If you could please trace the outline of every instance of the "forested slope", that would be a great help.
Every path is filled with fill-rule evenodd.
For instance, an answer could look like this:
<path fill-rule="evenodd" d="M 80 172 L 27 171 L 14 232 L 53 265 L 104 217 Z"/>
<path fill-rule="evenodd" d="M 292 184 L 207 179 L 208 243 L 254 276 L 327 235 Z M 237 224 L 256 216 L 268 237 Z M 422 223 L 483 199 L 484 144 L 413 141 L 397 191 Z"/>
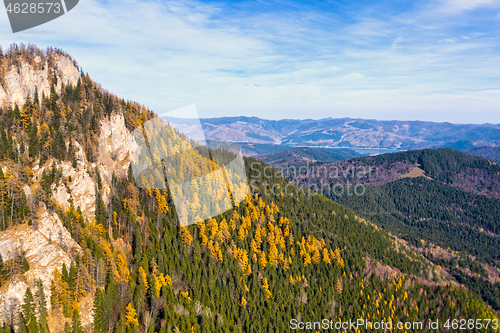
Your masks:
<path fill-rule="evenodd" d="M 496 309 L 500 309 L 500 204 L 499 195 L 500 167 L 495 163 L 480 157 L 449 149 L 431 149 L 419 151 L 412 151 L 360 158 L 333 164 L 326 164 L 309 173 L 309 177 L 298 177 L 297 182 L 305 186 L 328 184 L 332 190 L 336 184 L 344 188 L 351 185 L 351 193 L 344 191 L 325 191 L 327 196 L 359 213 L 393 234 L 405 239 L 433 262 L 442 266 L 458 281 L 467 285 Z M 434 246 L 440 247 L 445 253 L 436 253 Z M 357 195 L 352 189 L 357 185 Z"/>
<path fill-rule="evenodd" d="M 274 166 L 279 165 L 288 167 L 291 166 L 299 167 L 317 162 L 335 162 L 360 156 L 360 154 L 353 150 L 349 149 L 336 149 L 314 148 L 300 147 L 302 148 L 293 148 L 271 153 L 261 154 L 254 156 L 256 158 Z"/>

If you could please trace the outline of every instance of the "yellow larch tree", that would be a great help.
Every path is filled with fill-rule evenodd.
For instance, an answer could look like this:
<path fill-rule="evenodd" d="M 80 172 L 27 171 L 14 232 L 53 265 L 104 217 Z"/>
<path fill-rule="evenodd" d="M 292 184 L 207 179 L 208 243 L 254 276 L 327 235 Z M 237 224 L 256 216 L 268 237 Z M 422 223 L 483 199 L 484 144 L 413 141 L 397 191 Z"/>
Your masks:
<path fill-rule="evenodd" d="M 128 327 L 138 327 L 139 325 L 138 319 L 136 311 L 133 307 L 131 303 L 129 303 L 126 308 L 126 315 L 125 313 L 126 325 Z"/>
<path fill-rule="evenodd" d="M 193 239 L 187 227 L 185 226 L 184 226 L 180 228 L 181 235 L 182 241 L 183 239 L 183 244 L 187 246 L 191 246 L 193 241 Z"/>
<path fill-rule="evenodd" d="M 325 248 L 323 248 L 323 262 L 329 264 L 331 264 L 331 261 L 328 250 Z"/>
<path fill-rule="evenodd" d="M 341 293 L 343 292 L 343 286 L 342 282 L 340 278 L 338 278 L 336 282 L 335 287 L 336 292 L 340 294 Z"/>
<path fill-rule="evenodd" d="M 271 300 L 273 297 L 272 293 L 270 292 L 267 278 L 263 277 L 262 280 L 262 288 L 264 291 L 268 300 Z"/>
<path fill-rule="evenodd" d="M 259 262 L 262 269 L 266 269 L 265 268 L 267 264 L 266 256 L 264 251 L 260 251 L 260 255 Z"/>
<path fill-rule="evenodd" d="M 228 225 L 227 224 L 225 219 L 223 219 L 220 224 L 219 226 L 220 230 L 220 236 L 222 241 L 226 242 L 231 238 L 231 234 L 230 234 Z"/>
<path fill-rule="evenodd" d="M 123 282 L 127 283 L 129 282 L 130 274 L 127 263 L 127 259 L 125 253 L 121 252 L 117 255 L 115 262 L 116 262 L 116 269 L 114 273 L 115 279 L 118 283 Z"/>
<path fill-rule="evenodd" d="M 320 253 L 318 249 L 315 249 L 313 253 L 313 255 L 312 259 L 313 263 L 317 264 L 321 262 L 321 257 Z"/>
<path fill-rule="evenodd" d="M 269 252 L 269 257 L 268 261 L 271 266 L 273 267 L 277 267 L 278 263 L 278 250 L 274 242 L 271 242 Z"/>
<path fill-rule="evenodd" d="M 309 253 L 306 252 L 304 255 L 304 260 L 303 258 L 304 262 L 303 263 L 304 267 L 306 267 L 310 265 L 312 261 L 310 256 Z"/>
<path fill-rule="evenodd" d="M 142 267 L 139 267 L 138 271 L 139 277 L 139 283 L 143 285 L 145 289 L 146 292 L 149 288 L 147 277 L 147 275 L 145 271 Z"/>

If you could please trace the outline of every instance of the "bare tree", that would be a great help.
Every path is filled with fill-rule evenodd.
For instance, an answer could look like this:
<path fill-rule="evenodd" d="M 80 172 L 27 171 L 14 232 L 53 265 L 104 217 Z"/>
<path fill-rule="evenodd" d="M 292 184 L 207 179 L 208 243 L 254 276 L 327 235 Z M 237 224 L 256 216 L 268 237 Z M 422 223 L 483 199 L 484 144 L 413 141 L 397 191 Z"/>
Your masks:
<path fill-rule="evenodd" d="M 5 315 L 4 317 L 6 321 L 9 326 L 13 326 L 15 323 L 19 307 L 19 301 L 17 298 L 13 297 L 9 297 L 6 301 L 4 305 L 5 311 Z"/>

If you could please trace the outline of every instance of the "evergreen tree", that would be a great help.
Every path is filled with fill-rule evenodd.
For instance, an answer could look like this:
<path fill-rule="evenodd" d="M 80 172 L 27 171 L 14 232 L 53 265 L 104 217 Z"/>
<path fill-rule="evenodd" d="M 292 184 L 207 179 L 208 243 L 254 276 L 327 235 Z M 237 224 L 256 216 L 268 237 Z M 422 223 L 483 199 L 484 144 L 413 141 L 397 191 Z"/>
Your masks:
<path fill-rule="evenodd" d="M 22 308 L 23 315 L 26 321 L 26 325 L 29 333 L 38 333 L 38 325 L 36 317 L 36 308 L 34 300 L 33 295 L 29 287 L 25 291 L 24 302 Z"/>
<path fill-rule="evenodd" d="M 37 283 L 37 287 L 38 287 L 35 295 L 36 301 L 36 306 L 38 315 L 38 319 L 41 333 L 47 333 L 49 332 L 47 319 L 48 315 L 47 308 L 47 303 L 41 279 L 39 279 Z"/>
<path fill-rule="evenodd" d="M 28 333 L 28 328 L 26 324 L 26 321 L 23 315 L 22 311 L 21 310 L 18 314 L 17 329 L 16 333 Z"/>
<path fill-rule="evenodd" d="M 106 327 L 105 326 L 104 310 L 103 308 L 104 304 L 104 292 L 100 287 L 96 292 L 95 294 L 93 307 L 94 317 L 94 332 L 99 333 L 105 332 Z"/>
<path fill-rule="evenodd" d="M 98 188 L 101 186 L 96 186 L 95 189 L 96 196 L 95 207 L 95 215 L 96 221 L 100 223 L 104 226 L 106 227 L 107 214 L 106 213 L 106 206 L 102 197 L 101 190 Z"/>
<path fill-rule="evenodd" d="M 79 313 L 80 312 L 76 309 L 74 309 L 72 319 L 71 333 L 83 333 L 83 330 Z"/>
<path fill-rule="evenodd" d="M 8 270 L 0 254 L 0 287 L 7 281 L 8 277 Z"/>

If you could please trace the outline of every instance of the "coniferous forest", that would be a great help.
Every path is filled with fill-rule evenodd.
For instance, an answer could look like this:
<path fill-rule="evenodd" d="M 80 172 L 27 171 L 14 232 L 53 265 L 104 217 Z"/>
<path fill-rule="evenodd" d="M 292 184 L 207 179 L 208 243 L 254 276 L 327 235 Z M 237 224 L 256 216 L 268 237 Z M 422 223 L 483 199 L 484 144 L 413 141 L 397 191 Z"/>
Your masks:
<path fill-rule="evenodd" d="M 358 158 L 337 163 L 311 165 L 311 177 L 298 177 L 298 183 L 311 188 L 311 184 L 319 184 L 318 169 L 330 175 L 329 184 L 345 184 L 350 181 L 351 186 L 362 185 L 363 195 L 327 193 L 331 199 L 357 212 L 377 225 L 406 241 L 409 245 L 435 264 L 445 268 L 456 281 L 466 286 L 496 310 L 500 310 L 500 278 L 490 273 L 500 268 L 500 261 L 499 221 L 500 217 L 499 178 L 500 167 L 495 162 L 450 149 L 426 149 Z M 444 250 L 446 254 L 436 252 L 435 245 Z M 366 174 L 363 170 L 372 170 Z"/>

